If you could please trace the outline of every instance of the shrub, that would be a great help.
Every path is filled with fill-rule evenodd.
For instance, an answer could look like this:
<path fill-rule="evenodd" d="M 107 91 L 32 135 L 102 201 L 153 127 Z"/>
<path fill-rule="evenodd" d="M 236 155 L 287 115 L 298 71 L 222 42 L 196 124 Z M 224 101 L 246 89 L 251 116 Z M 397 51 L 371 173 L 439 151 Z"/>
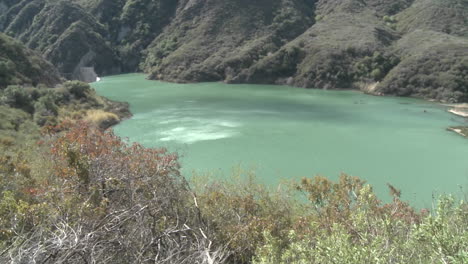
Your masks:
<path fill-rule="evenodd" d="M 119 118 L 116 114 L 108 112 L 101 110 L 88 110 L 84 119 L 85 120 L 103 129 L 105 129 L 109 127 L 118 123 L 119 122 Z"/>
<path fill-rule="evenodd" d="M 19 108 L 31 113 L 33 112 L 32 100 L 30 96 L 23 87 L 19 86 L 15 86 L 11 85 L 6 88 L 3 92 L 1 98 L 1 103 L 10 106 L 10 107 Z"/>
<path fill-rule="evenodd" d="M 252 173 L 239 169 L 232 178 L 223 180 L 207 179 L 203 177 L 197 177 L 193 179 L 197 196 L 197 200 L 203 215 L 210 221 L 213 235 L 217 242 L 227 247 L 230 263 L 249 263 L 258 247 L 264 243 L 263 233 L 268 232 L 280 242 L 287 238 L 287 232 L 292 226 L 293 212 L 295 208 L 293 200 L 287 192 L 280 191 L 276 192 L 270 191 L 264 186 L 257 183 Z"/>
<path fill-rule="evenodd" d="M 401 202 L 398 197 L 399 192 L 390 185 L 395 200 L 391 203 L 381 206 L 369 185 L 364 185 L 362 181 L 343 175 L 338 183 L 333 183 L 323 178 L 317 178 L 313 180 L 304 180 L 299 189 L 307 192 L 315 210 L 307 221 L 302 222 L 299 228 L 290 229 L 287 246 L 281 245 L 278 239 L 267 232 L 264 235 L 266 243 L 258 248 L 254 263 L 288 263 L 292 264 L 307 263 L 442 263 L 465 263 L 468 259 L 468 207 L 466 203 L 462 202 L 457 205 L 451 197 L 440 197 L 439 205 L 434 215 L 428 215 L 424 212 L 416 213 L 406 204 Z"/>
<path fill-rule="evenodd" d="M 13 137 L 7 136 L 0 136 L 0 144 L 6 146 L 12 146 L 14 144 L 15 140 Z"/>
<path fill-rule="evenodd" d="M 86 83 L 78 81 L 69 81 L 65 83 L 64 82 L 63 87 L 68 90 L 69 90 L 71 94 L 72 94 L 77 98 L 79 99 L 87 96 L 91 90 L 91 87 Z"/>
<path fill-rule="evenodd" d="M 214 247 L 204 231 L 205 227 L 192 201 L 192 195 L 185 181 L 180 175 L 177 155 L 168 153 L 165 149 L 148 149 L 137 144 L 127 145 L 110 131 L 103 132 L 82 122 L 75 124 L 66 122 L 60 126 L 49 129 L 50 140 L 47 145 L 51 145 L 50 161 L 52 166 L 51 176 L 43 180 L 43 184 L 37 185 L 32 193 L 36 200 L 27 204 L 7 193 L 3 193 L 9 209 L 0 212 L 9 217 L 1 219 L 18 219 L 26 207 L 28 214 L 35 219 L 31 228 L 16 230 L 3 247 L 9 253 L 0 256 L 0 262 L 85 263 L 93 262 L 104 263 L 140 263 L 150 261 L 160 263 L 197 263 L 222 260 L 224 255 Z M 14 228 L 15 222 L 5 222 L 5 231 Z M 37 206 L 47 207 L 47 214 L 39 214 Z M 64 131 L 57 134 L 52 131 Z"/>
<path fill-rule="evenodd" d="M 43 126 L 47 124 L 52 125 L 54 124 L 55 118 L 58 114 L 58 106 L 54 103 L 55 99 L 53 95 L 49 94 L 47 95 L 39 98 L 37 102 L 34 103 L 34 120 L 39 126 Z"/>
<path fill-rule="evenodd" d="M 383 79 L 390 70 L 399 63 L 399 59 L 392 54 L 383 54 L 379 52 L 375 52 L 370 56 L 366 56 L 354 65 L 355 76 L 359 79 L 365 78 L 369 78 L 375 81 L 379 81 Z"/>
<path fill-rule="evenodd" d="M 15 66 L 13 62 L 9 60 L 1 60 L 0 58 L 0 87 L 6 87 L 9 83 L 10 85 L 14 76 L 14 70 Z"/>
<path fill-rule="evenodd" d="M 23 148 L 15 153 L 0 151 L 0 263 L 7 263 L 154 263 L 325 263 L 468 263 L 468 205 L 464 202 L 457 203 L 452 197 L 441 197 L 434 213 L 418 212 L 400 199 L 400 191 L 389 185 L 393 201 L 383 205 L 365 181 L 344 174 L 335 182 L 323 177 L 305 178 L 290 189 L 273 191 L 256 182 L 253 173 L 240 170 L 230 179 L 193 178 L 194 192 L 179 171 L 178 156 L 163 149 L 149 149 L 137 144 L 127 144 L 109 130 L 104 131 L 85 122 L 68 122 L 45 129 L 44 139 L 38 146 Z M 15 111 L 28 115 L 20 110 L 0 106 L 0 116 L 11 116 Z M 38 99 L 44 107 L 53 100 L 46 93 Z M 87 112 L 97 116 L 103 112 Z"/>

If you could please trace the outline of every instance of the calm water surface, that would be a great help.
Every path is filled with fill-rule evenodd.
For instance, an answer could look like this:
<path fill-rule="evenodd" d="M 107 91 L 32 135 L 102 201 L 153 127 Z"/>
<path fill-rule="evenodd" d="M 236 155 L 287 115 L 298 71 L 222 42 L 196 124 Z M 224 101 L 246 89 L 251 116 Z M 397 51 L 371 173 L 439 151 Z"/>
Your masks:
<path fill-rule="evenodd" d="M 184 174 L 190 176 L 195 171 L 199 173 L 212 173 L 218 177 L 229 175 L 233 168 L 240 166 L 245 169 L 255 169 L 258 179 L 274 187 L 283 179 L 299 179 L 306 176 L 322 175 L 335 179 L 343 172 L 363 178 L 372 184 L 382 198 L 387 197 L 387 182 L 403 190 L 403 198 L 419 206 L 430 206 L 434 195 L 445 193 L 460 193 L 460 188 L 468 191 L 468 140 L 445 130 L 449 125 L 463 124 L 464 120 L 445 112 L 445 108 L 436 104 L 414 99 L 370 96 L 352 91 L 335 91 L 309 90 L 284 86 L 262 85 L 228 85 L 220 83 L 176 84 L 145 80 L 141 73 L 108 77 L 93 85 L 98 93 L 115 100 L 129 102 L 134 117 L 115 127 L 116 134 L 149 147 L 162 146 L 180 153 Z"/>

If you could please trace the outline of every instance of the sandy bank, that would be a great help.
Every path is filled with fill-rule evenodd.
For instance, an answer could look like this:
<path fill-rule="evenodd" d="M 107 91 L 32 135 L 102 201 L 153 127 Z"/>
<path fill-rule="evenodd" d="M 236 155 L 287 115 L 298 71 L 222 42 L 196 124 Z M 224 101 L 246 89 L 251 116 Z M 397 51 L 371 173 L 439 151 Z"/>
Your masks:
<path fill-rule="evenodd" d="M 461 104 L 443 104 L 443 105 L 451 107 L 451 108 L 447 110 L 449 112 L 455 115 L 463 117 L 468 118 L 468 103 L 463 103 Z"/>
<path fill-rule="evenodd" d="M 452 131 L 464 137 L 468 137 L 468 135 L 464 133 L 464 131 L 462 129 L 454 127 L 450 127 L 446 130 Z"/>
<path fill-rule="evenodd" d="M 463 117 L 468 118 L 468 109 L 459 109 L 453 108 L 455 109 L 449 109 L 448 111 L 453 114 Z"/>

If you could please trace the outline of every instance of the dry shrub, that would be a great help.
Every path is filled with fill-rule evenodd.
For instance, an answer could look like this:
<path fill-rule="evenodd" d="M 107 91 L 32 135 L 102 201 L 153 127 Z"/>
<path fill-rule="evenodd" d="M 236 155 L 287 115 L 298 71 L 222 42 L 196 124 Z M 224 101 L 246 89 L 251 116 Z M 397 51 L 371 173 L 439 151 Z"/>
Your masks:
<path fill-rule="evenodd" d="M 104 129 L 116 124 L 120 121 L 119 117 L 116 114 L 108 112 L 99 109 L 97 110 L 88 110 L 84 119 L 85 120 L 99 127 Z"/>
<path fill-rule="evenodd" d="M 6 146 L 10 146 L 14 145 L 15 139 L 13 137 L 9 136 L 0 136 L 0 145 Z"/>
<path fill-rule="evenodd" d="M 16 233 L 4 247 L 0 243 L 0 248 L 7 248 L 0 256 L 0 263 L 188 263 L 218 263 L 224 259 L 224 251 L 213 243 L 197 207 L 193 202 L 193 196 L 186 182 L 179 172 L 178 156 L 161 148 L 155 149 L 146 148 L 138 144 L 129 145 L 113 134 L 111 130 L 103 131 L 85 122 L 69 123 L 50 129 L 45 145 L 51 146 L 49 157 L 52 164 L 51 176 L 30 192 L 37 204 L 46 206 L 45 212 L 29 204 L 25 204 L 11 195 L 5 208 L 13 208 L 8 215 L 14 226 L 21 215 L 27 210 L 29 215 L 34 215 L 36 209 L 38 216 L 29 229 L 13 229 Z"/>
<path fill-rule="evenodd" d="M 270 190 L 263 185 L 258 183 L 252 172 L 240 169 L 234 171 L 230 178 L 224 179 L 217 177 L 207 179 L 203 176 L 197 175 L 192 179 L 202 214 L 209 220 L 210 228 L 215 239 L 220 243 L 225 245 L 229 251 L 229 263 L 250 263 L 256 249 L 264 243 L 264 233 L 268 232 L 280 240 L 287 239 L 287 233 L 292 226 L 294 215 L 295 204 L 289 192 L 280 188 L 276 191 Z"/>

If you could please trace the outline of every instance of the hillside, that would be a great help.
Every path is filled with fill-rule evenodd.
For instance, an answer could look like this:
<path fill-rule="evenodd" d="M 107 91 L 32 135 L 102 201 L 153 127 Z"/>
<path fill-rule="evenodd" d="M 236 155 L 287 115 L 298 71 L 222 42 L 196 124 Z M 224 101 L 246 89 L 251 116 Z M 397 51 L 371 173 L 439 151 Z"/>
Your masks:
<path fill-rule="evenodd" d="M 421 97 L 450 102 L 464 102 L 468 100 L 468 82 L 466 73 L 468 68 L 468 2 L 464 0 L 402 0 L 394 1 L 372 0 L 319 0 L 315 1 L 295 0 L 266 0 L 256 1 L 234 0 L 83 0 L 65 1 L 27 0 L 2 0 L 0 6 L 0 30 L 20 40 L 40 52 L 58 68 L 61 73 L 70 78 L 80 78 L 80 67 L 93 67 L 98 75 L 144 70 L 153 79 L 177 82 L 223 81 L 233 83 L 277 83 L 309 88 L 333 89 L 338 88 L 358 88 L 370 93 Z"/>
<path fill-rule="evenodd" d="M 119 60 L 105 38 L 108 34 L 106 29 L 90 14 L 81 7 L 68 1 L 25 0 L 27 1 L 19 1 L 5 12 L 0 19 L 0 29 L 10 35 L 22 41 L 29 47 L 38 51 L 58 68 L 61 74 L 69 78 L 80 78 L 80 68 L 84 66 L 93 66 L 101 74 L 110 74 L 120 72 Z"/>
<path fill-rule="evenodd" d="M 4 34 L 0 33 L 0 50 L 2 51 L 0 54 L 0 89 L 4 88 L 8 85 L 17 84 L 27 84 L 35 86 L 39 84 L 43 84 L 49 86 L 54 86 L 60 82 L 60 77 L 57 70 L 55 69 L 53 65 L 43 59 L 40 55 L 33 51 L 25 48 L 21 43 L 9 37 Z"/>
<path fill-rule="evenodd" d="M 366 181 L 343 173 L 336 182 L 322 176 L 291 180 L 275 187 L 259 184 L 252 170 L 233 169 L 232 178 L 219 171 L 185 178 L 178 155 L 163 148 L 148 148 L 117 136 L 108 128 L 130 115 L 128 104 L 111 101 L 96 94 L 89 84 L 70 79 L 88 79 L 83 69 L 102 75 L 143 70 L 152 78 L 176 82 L 221 81 L 233 83 L 285 83 L 302 87 L 332 88 L 359 88 L 370 93 L 421 97 L 453 102 L 468 101 L 467 0 L 255 0 L 0 0 L 0 30 L 8 34 L 0 33 L 0 263 L 106 263 L 211 264 L 398 263 L 468 263 L 468 208 L 466 191 L 434 198 L 430 210 L 413 207 L 402 198 L 400 190 L 388 183 L 391 200 L 385 203 Z M 418 182 L 428 179 L 423 168 L 407 176 Z M 274 102 L 275 111 L 262 111 L 262 117 L 275 116 L 282 108 Z M 168 120 L 173 113 L 173 105 L 169 112 L 146 111 L 150 115 L 160 114 Z M 288 156 L 276 137 L 273 146 L 282 156 Z M 360 131 L 348 126 L 339 133 L 353 134 Z M 285 124 L 298 131 L 299 118 Z M 232 123 L 219 118 L 219 111 L 214 111 L 215 123 Z M 461 134 L 468 135 L 467 127 L 452 127 Z M 277 129 L 277 119 L 273 120 L 276 131 L 291 138 L 291 134 Z M 213 97 L 201 103 L 220 103 L 218 97 Z M 394 166 L 399 163 L 378 156 L 383 162 Z M 318 155 L 328 155 L 337 161 L 337 156 L 331 151 Z M 285 157 L 278 161 L 294 168 Z M 246 162 L 256 162 L 254 156 L 246 156 Z M 426 109 L 417 109 L 418 114 L 427 115 Z M 383 123 L 389 121 L 374 113 Z M 439 176 L 447 178 L 450 173 L 444 172 Z M 198 109 L 189 104 L 189 112 Z M 363 137 L 370 145 L 376 142 Z M 307 153 L 305 159 L 315 158 Z M 177 99 L 186 105 L 189 101 Z"/>
<path fill-rule="evenodd" d="M 268 1 L 190 1 L 184 5 L 179 5 L 176 17 L 164 31 L 150 46 L 146 51 L 148 55 L 142 68 L 151 73 L 151 78 L 175 81 L 211 81 L 235 79 L 242 69 L 248 68 L 262 58 L 276 51 L 282 46 L 299 35 L 313 23 L 313 6 L 306 1 Z"/>
<path fill-rule="evenodd" d="M 56 68 L 34 51 L 27 48 L 21 43 L 0 32 L 0 83 L 0 152 L 2 152 L 2 145 L 11 146 L 31 143 L 39 138 L 39 131 L 41 127 L 57 124 L 67 120 L 76 120 L 85 119 L 104 129 L 119 122 L 123 118 L 130 116 L 128 104 L 111 101 L 96 94 L 88 84 L 77 81 L 64 82 Z"/>
<path fill-rule="evenodd" d="M 158 34 L 166 22 L 176 1 L 116 1 L 100 0 L 96 1 L 84 0 L 64 1 L 24 0 L 22 1 L 0 1 L 0 30 L 22 41 L 29 47 L 39 51 L 60 70 L 63 75 L 69 78 L 80 79 L 80 67 L 93 67 L 97 74 L 102 75 L 114 74 L 123 72 L 136 71 L 141 60 L 141 52 Z"/>

